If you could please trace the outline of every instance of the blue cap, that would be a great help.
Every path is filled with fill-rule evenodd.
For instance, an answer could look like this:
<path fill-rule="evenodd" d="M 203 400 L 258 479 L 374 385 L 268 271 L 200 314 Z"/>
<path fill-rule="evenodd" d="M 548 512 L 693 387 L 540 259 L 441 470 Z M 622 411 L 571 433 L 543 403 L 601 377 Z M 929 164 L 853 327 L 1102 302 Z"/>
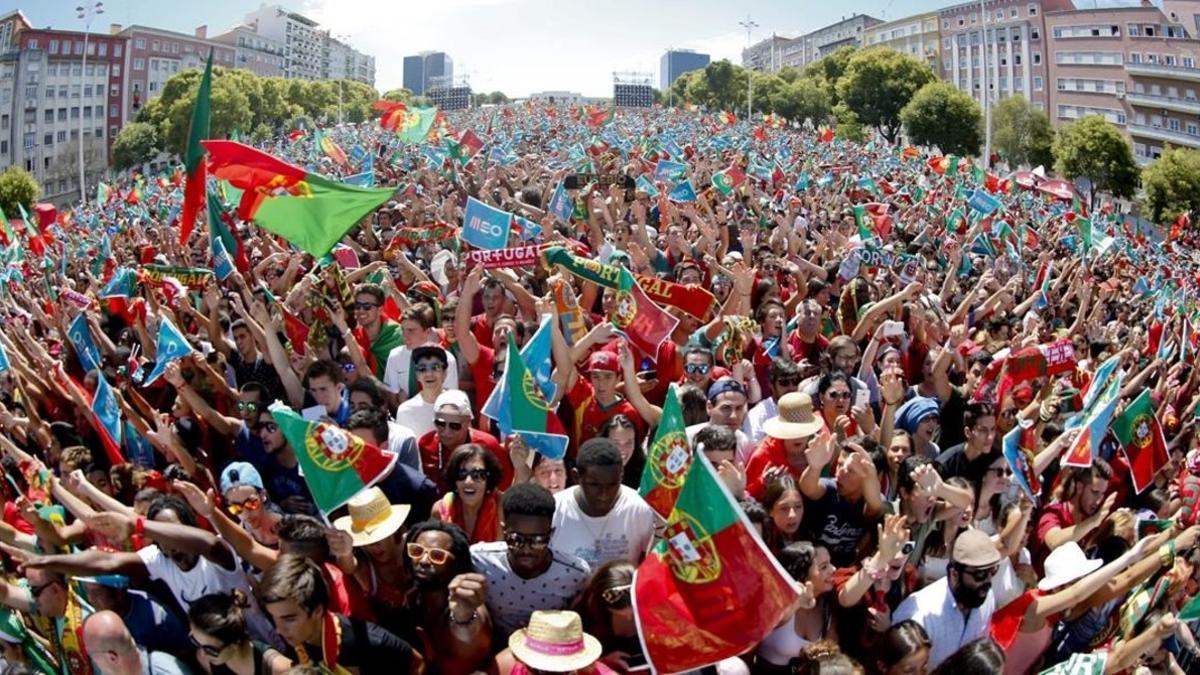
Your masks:
<path fill-rule="evenodd" d="M 734 392 L 746 396 L 746 391 L 744 386 L 738 381 L 731 377 L 720 377 L 708 388 L 707 397 L 710 402 L 714 401 L 722 394 L 730 392 Z"/>
<path fill-rule="evenodd" d="M 253 487 L 260 490 L 264 489 L 263 481 L 257 469 L 248 462 L 232 462 L 222 471 L 220 479 L 220 488 L 223 495 L 233 488 L 245 485 Z"/>

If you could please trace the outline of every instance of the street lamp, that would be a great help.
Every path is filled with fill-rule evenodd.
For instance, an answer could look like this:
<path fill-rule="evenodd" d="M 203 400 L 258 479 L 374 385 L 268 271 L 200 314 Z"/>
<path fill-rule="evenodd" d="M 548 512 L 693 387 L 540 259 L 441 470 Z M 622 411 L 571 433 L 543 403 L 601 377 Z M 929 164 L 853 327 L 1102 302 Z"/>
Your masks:
<path fill-rule="evenodd" d="M 755 23 L 748 14 L 746 21 L 740 21 L 738 25 L 746 30 L 747 38 L 747 51 L 750 46 L 751 35 L 752 29 L 759 26 L 756 22 Z M 747 67 L 748 85 L 747 120 L 750 120 L 752 116 L 752 71 Z"/>
<path fill-rule="evenodd" d="M 80 96 L 79 138 L 78 153 L 78 167 L 80 200 L 86 203 L 85 186 L 85 174 L 83 145 L 84 141 L 84 117 L 83 113 L 84 101 L 84 81 L 86 70 L 90 26 L 94 17 L 104 13 L 103 2 L 97 1 L 92 5 L 76 7 L 78 18 L 84 21 L 84 37 L 80 81 L 81 90 Z"/>
<path fill-rule="evenodd" d="M 343 50 L 342 73 L 342 77 L 338 79 L 338 125 L 341 126 L 343 122 L 343 109 L 342 96 L 343 80 L 346 74 L 345 50 Z M 348 50 L 349 48 L 348 43 L 350 36 L 345 34 L 340 34 L 332 37 Z"/>
<path fill-rule="evenodd" d="M 989 168 L 991 140 L 991 113 L 989 83 L 989 74 L 987 33 L 986 24 L 987 11 L 983 0 L 979 0 L 982 38 L 981 43 L 983 99 L 983 103 L 985 122 L 985 141 L 983 159 L 984 169 Z"/>

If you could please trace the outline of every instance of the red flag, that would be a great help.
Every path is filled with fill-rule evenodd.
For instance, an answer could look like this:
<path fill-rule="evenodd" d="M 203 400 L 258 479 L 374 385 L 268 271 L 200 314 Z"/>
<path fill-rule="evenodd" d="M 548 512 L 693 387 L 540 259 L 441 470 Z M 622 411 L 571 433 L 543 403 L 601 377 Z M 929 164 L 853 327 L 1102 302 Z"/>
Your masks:
<path fill-rule="evenodd" d="M 1164 330 L 1164 324 L 1160 321 L 1153 321 L 1149 329 L 1148 344 L 1145 353 L 1152 358 L 1157 355 Z"/>
<path fill-rule="evenodd" d="M 268 154 L 234 141 L 210 140 L 202 142 L 209 156 L 209 169 L 215 176 L 228 182 L 243 192 L 238 208 L 238 216 L 241 220 L 250 221 L 258 206 L 268 194 L 277 190 L 287 190 L 305 179 L 307 173 L 304 169 L 287 163 Z"/>
<path fill-rule="evenodd" d="M 834 138 L 834 131 L 830 128 L 826 127 L 820 131 L 818 135 L 818 139 L 820 142 L 827 143 L 831 142 Z"/>
<path fill-rule="evenodd" d="M 1113 433 L 1122 446 L 1122 451 L 1129 465 L 1135 492 L 1140 493 L 1152 485 L 1154 477 L 1168 462 L 1167 448 L 1162 428 L 1155 414 L 1149 390 L 1145 388 L 1140 395 L 1114 420 L 1111 427 Z"/>
<path fill-rule="evenodd" d="M 293 141 L 293 142 L 305 137 L 307 133 L 302 129 L 296 129 L 290 132 L 289 132 L 287 136 L 289 140 Z"/>
<path fill-rule="evenodd" d="M 381 111 L 382 113 L 380 120 L 381 127 L 388 130 L 396 131 L 405 118 L 405 112 L 408 108 L 404 103 L 382 100 L 378 100 L 373 103 L 373 109 Z"/>

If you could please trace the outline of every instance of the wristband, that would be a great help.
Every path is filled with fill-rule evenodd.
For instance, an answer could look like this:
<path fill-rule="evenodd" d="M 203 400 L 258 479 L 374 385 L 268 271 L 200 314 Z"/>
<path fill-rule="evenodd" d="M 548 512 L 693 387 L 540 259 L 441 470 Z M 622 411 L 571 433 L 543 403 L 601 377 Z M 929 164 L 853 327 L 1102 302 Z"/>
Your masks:
<path fill-rule="evenodd" d="M 138 515 L 135 519 L 133 534 L 139 536 L 143 536 L 145 528 L 145 517 Z"/>
<path fill-rule="evenodd" d="M 452 625 L 461 626 L 466 626 L 475 622 L 479 617 L 478 609 L 475 609 L 467 620 L 461 621 L 456 620 L 452 612 L 449 613 L 449 621 Z"/>

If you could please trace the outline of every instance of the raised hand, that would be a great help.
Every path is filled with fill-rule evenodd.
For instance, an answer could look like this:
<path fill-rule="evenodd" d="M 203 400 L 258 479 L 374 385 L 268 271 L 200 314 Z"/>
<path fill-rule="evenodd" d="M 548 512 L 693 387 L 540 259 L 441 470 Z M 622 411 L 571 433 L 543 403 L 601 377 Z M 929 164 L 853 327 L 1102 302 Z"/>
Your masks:
<path fill-rule="evenodd" d="M 823 467 L 829 465 L 834 455 L 836 448 L 835 437 L 827 430 L 823 430 L 810 441 L 804 453 L 810 465 L 814 467 Z"/>

